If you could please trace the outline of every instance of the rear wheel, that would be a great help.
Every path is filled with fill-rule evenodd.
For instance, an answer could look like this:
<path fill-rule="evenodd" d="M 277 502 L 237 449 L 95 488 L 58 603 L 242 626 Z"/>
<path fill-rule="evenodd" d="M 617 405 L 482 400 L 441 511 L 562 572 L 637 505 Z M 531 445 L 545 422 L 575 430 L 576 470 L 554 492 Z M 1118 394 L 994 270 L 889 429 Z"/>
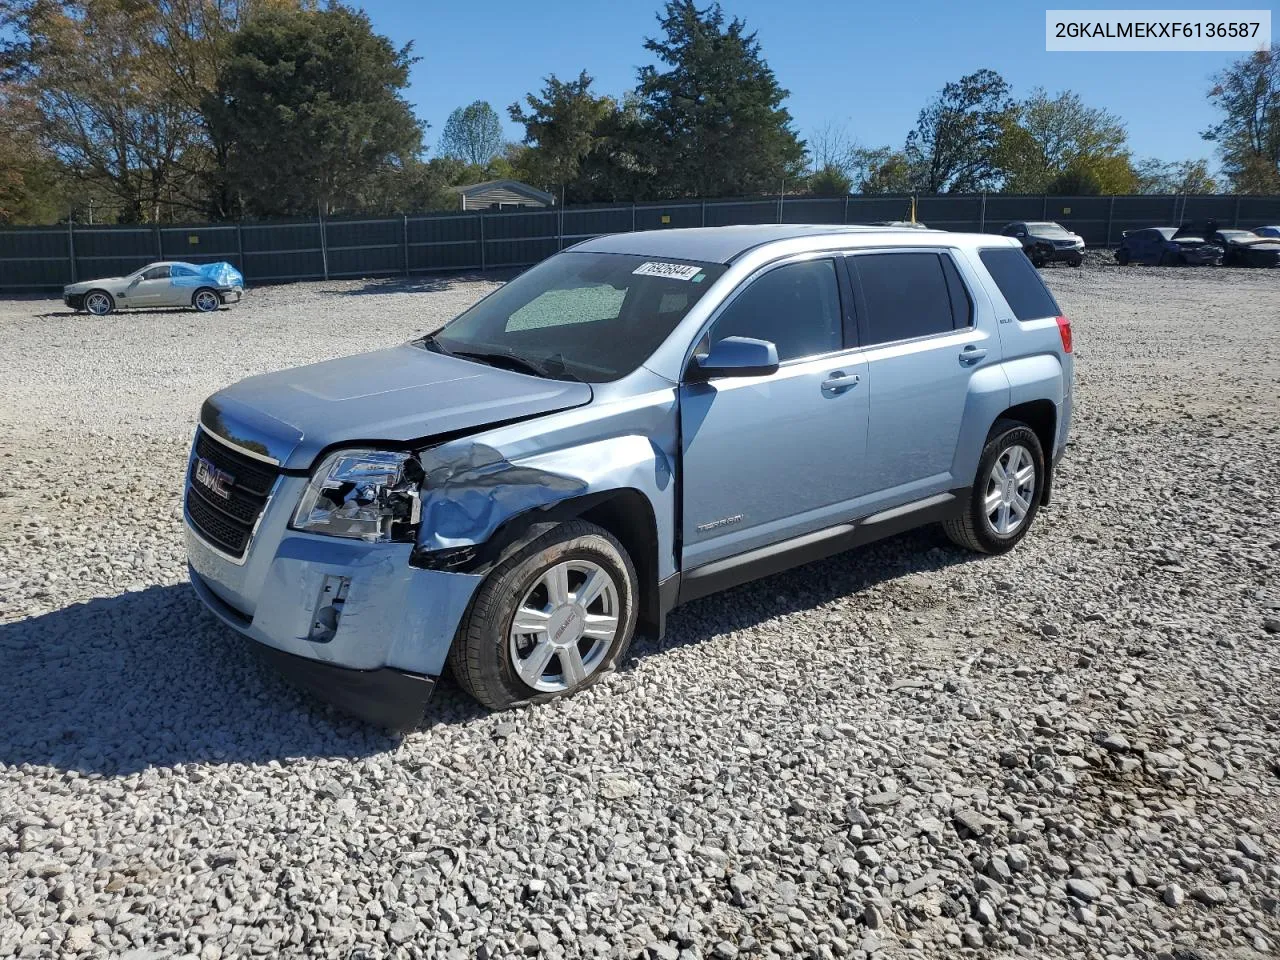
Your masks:
<path fill-rule="evenodd" d="M 1128 250 L 1122 246 L 1116 250 L 1115 257 L 1118 264 L 1122 266 L 1128 265 L 1130 262 L 1130 255 Z"/>
<path fill-rule="evenodd" d="M 982 553 L 997 554 L 1009 551 L 1025 536 L 1038 511 L 1044 483 L 1044 454 L 1037 435 L 1025 424 L 1011 420 L 999 420 L 992 429 L 982 453 L 969 501 L 959 516 L 942 524 L 947 535 L 956 544 Z"/>
<path fill-rule="evenodd" d="M 193 294 L 192 301 L 193 308 L 201 312 L 214 312 L 223 304 L 221 298 L 217 292 L 210 288 L 200 288 Z"/>
<path fill-rule="evenodd" d="M 449 662 L 460 685 L 484 706 L 498 710 L 570 695 L 594 683 L 620 661 L 633 639 L 637 614 L 638 581 L 633 564 L 622 545 L 604 529 L 584 521 L 570 521 L 545 532 L 494 569 L 481 586 L 451 648 Z"/>
<path fill-rule="evenodd" d="M 97 316 L 104 316 L 112 312 L 115 308 L 115 301 L 108 292 L 101 290 L 92 290 L 84 296 L 84 309 L 91 314 Z"/>

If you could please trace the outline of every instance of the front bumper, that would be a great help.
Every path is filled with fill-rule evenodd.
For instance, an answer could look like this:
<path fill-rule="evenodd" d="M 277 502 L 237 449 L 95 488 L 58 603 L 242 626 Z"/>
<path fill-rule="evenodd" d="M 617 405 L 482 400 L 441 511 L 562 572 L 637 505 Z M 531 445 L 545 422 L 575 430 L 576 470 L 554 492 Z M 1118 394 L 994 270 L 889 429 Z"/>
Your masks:
<path fill-rule="evenodd" d="M 434 680 L 442 672 L 453 639 L 482 577 L 474 574 L 420 569 L 409 564 L 412 543 L 367 543 L 292 531 L 287 524 L 307 478 L 286 474 L 275 488 L 243 557 L 234 560 L 203 539 L 184 508 L 186 546 L 193 588 L 205 605 L 226 624 L 255 642 L 272 661 L 284 664 L 298 683 L 348 711 L 378 725 L 393 726 L 416 723 Z"/>
<path fill-rule="evenodd" d="M 385 667 L 367 670 L 354 669 L 286 652 L 263 643 L 254 643 L 254 653 L 297 687 L 366 722 L 395 731 L 410 730 L 420 721 L 436 682 L 434 678 Z M 252 638 L 251 621 L 222 601 L 193 569 L 189 569 L 191 583 L 199 599 L 226 624 Z"/>
<path fill-rule="evenodd" d="M 84 294 L 65 294 L 63 298 L 66 305 L 73 310 L 83 310 Z"/>
<path fill-rule="evenodd" d="M 1061 247 L 1056 246 L 1050 251 L 1046 251 L 1046 259 L 1055 262 L 1078 262 L 1082 261 L 1083 257 L 1084 248 L 1079 246 Z"/>

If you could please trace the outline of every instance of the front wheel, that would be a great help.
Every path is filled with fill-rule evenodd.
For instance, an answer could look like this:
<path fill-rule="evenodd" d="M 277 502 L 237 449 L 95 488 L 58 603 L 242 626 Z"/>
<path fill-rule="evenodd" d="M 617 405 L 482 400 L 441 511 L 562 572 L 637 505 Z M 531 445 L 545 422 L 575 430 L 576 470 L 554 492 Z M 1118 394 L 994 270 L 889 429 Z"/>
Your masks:
<path fill-rule="evenodd" d="M 94 290 L 86 294 L 84 301 L 84 309 L 94 316 L 104 316 L 111 313 L 115 308 L 115 302 L 110 294 L 102 290 Z"/>
<path fill-rule="evenodd" d="M 460 685 L 486 708 L 500 710 L 570 695 L 594 683 L 620 661 L 631 642 L 636 625 L 638 584 L 635 568 L 622 545 L 604 529 L 582 520 L 558 525 L 531 542 L 494 569 L 481 586 L 451 648 L 449 662 Z"/>
<path fill-rule="evenodd" d="M 201 312 L 214 312 L 221 306 L 222 302 L 221 298 L 217 292 L 209 288 L 201 288 L 194 293 L 192 299 L 192 304 L 195 309 Z"/>
<path fill-rule="evenodd" d="M 970 497 L 961 514 L 943 524 L 947 536 L 957 545 L 988 554 L 1000 554 L 1012 549 L 1026 534 L 1037 513 L 1043 490 L 1045 467 L 1044 453 L 1036 433 L 1023 423 L 1002 419 L 993 427 L 983 451 Z"/>
<path fill-rule="evenodd" d="M 1127 249 L 1120 247 L 1115 254 L 1115 258 L 1118 264 L 1122 266 L 1128 265 L 1130 261 L 1130 255 Z"/>

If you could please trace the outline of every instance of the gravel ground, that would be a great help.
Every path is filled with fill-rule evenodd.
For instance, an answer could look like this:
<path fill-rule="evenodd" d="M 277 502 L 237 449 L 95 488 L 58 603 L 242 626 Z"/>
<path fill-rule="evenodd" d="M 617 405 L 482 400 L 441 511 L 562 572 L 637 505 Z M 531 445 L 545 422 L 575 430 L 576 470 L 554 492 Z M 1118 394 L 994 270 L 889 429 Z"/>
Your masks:
<path fill-rule="evenodd" d="M 1280 950 L 1280 325 L 1280 272 L 1119 268 L 1093 258 L 1082 268 L 1045 271 L 1076 328 L 1078 382 L 1076 431 L 1049 510 L 1013 555 L 975 560 L 926 530 L 698 602 L 674 613 L 664 642 L 636 644 L 628 667 L 572 700 L 505 715 L 484 714 L 446 682 L 418 731 L 394 741 L 292 691 L 201 609 L 184 582 L 178 492 L 193 420 L 206 394 L 243 375 L 398 342 L 447 318 L 494 284 L 476 280 L 311 284 L 251 291 L 245 304 L 211 318 L 186 312 L 127 314 L 95 321 L 42 299 L 0 305 L 0 956 L 228 956 L 657 957 L 1086 957 L 1259 958 Z"/>

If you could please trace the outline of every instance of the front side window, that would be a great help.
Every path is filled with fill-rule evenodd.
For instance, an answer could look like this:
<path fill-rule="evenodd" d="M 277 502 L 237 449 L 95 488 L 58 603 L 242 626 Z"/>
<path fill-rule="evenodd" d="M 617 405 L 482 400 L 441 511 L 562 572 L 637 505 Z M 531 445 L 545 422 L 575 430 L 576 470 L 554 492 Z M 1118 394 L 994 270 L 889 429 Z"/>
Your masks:
<path fill-rule="evenodd" d="M 851 258 L 861 289 L 865 310 L 865 346 L 945 333 L 969 325 L 972 309 L 960 278 L 949 258 L 936 252 L 892 252 L 858 255 Z M 944 260 L 954 276 L 950 280 L 944 269 Z"/>
<path fill-rule="evenodd" d="M 148 280 L 166 279 L 170 277 L 170 266 L 157 266 L 149 269 L 144 272 L 141 279 Z"/>
<path fill-rule="evenodd" d="M 839 288 L 834 261 L 827 258 L 787 264 L 769 271 L 750 283 L 725 309 L 712 326 L 709 339 L 713 343 L 729 337 L 747 337 L 774 342 L 780 362 L 838 351 L 843 347 L 843 339 Z"/>
<path fill-rule="evenodd" d="M 607 383 L 633 372 L 654 352 L 726 269 L 725 265 L 630 255 L 568 251 L 549 258 L 509 282 L 456 318 L 435 334 L 420 341 L 425 348 L 548 377 Z"/>

